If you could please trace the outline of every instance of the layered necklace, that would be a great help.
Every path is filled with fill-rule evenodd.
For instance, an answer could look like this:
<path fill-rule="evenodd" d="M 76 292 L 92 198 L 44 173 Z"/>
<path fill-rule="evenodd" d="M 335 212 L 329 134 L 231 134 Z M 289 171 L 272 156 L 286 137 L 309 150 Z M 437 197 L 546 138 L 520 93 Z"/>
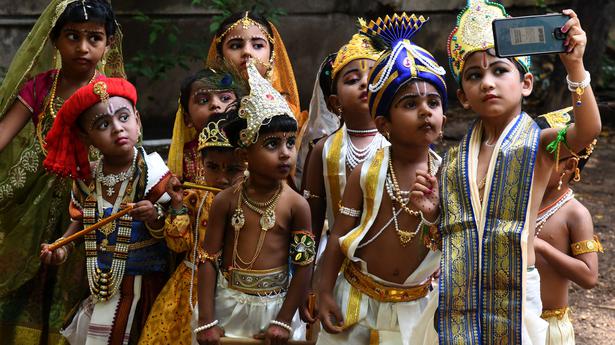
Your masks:
<path fill-rule="evenodd" d="M 117 293 L 124 275 L 132 231 L 132 216 L 126 214 L 117 220 L 110 223 L 97 230 L 103 234 L 104 238 L 100 244 L 100 250 L 105 253 L 109 244 L 108 236 L 117 230 L 116 243 L 114 248 L 111 266 L 107 272 L 99 268 L 96 234 L 95 230 L 85 235 L 86 267 L 90 290 L 96 301 L 106 301 Z M 85 227 L 92 225 L 104 217 L 104 207 L 103 203 L 101 181 L 95 178 L 95 191 L 89 195 L 85 202 L 84 209 L 83 222 Z M 117 197 L 112 208 L 111 214 L 117 213 L 118 208 L 134 197 L 134 178 L 126 178 L 122 183 Z M 96 199 L 94 200 L 93 193 Z"/>
<path fill-rule="evenodd" d="M 103 172 L 103 162 L 100 158 L 97 165 L 95 178 L 97 182 L 101 182 L 107 189 L 106 193 L 109 198 L 114 194 L 115 190 L 115 186 L 119 183 L 125 181 L 134 174 L 136 166 L 137 149 L 133 148 L 133 159 L 131 164 L 129 168 L 121 173 L 105 175 Z"/>
<path fill-rule="evenodd" d="M 421 229 L 422 212 L 410 209 L 408 205 L 410 200 L 410 191 L 402 190 L 399 186 L 398 180 L 393 167 L 392 156 L 390 156 L 388 164 L 387 176 L 385 182 L 385 186 L 392 203 L 392 218 L 397 235 L 402 246 L 408 245 Z M 398 216 L 401 212 L 402 210 L 407 214 L 420 220 L 415 231 L 404 230 L 399 227 Z M 432 153 L 428 153 L 428 171 L 430 175 L 433 175 L 435 168 L 431 154 Z M 376 237 L 385 229 L 384 228 L 374 237 Z M 395 206 L 396 203 L 400 208 L 399 211 Z M 389 222 L 387 226 L 391 223 Z"/>
<path fill-rule="evenodd" d="M 378 133 L 377 129 L 359 130 L 355 130 L 346 128 L 346 135 L 344 137 L 344 141 L 347 148 L 346 155 L 346 164 L 351 171 L 358 165 L 374 154 L 374 152 L 380 148 L 384 139 L 384 137 Z M 373 136 L 373 138 L 367 146 L 361 149 L 356 147 L 352 141 L 350 136 Z"/>
<path fill-rule="evenodd" d="M 257 202 L 249 198 L 247 194 L 246 182 L 244 180 L 238 198 L 237 206 L 231 219 L 231 224 L 234 229 L 233 266 L 240 269 L 240 262 L 245 269 L 251 269 L 261 251 L 267 231 L 274 227 L 276 219 L 275 213 L 275 209 L 283 188 L 281 182 L 278 189 L 270 199 L 264 202 Z M 251 260 L 246 260 L 241 257 L 238 252 L 239 235 L 241 230 L 245 224 L 245 216 L 242 207 L 244 203 L 248 208 L 261 216 L 259 223 L 261 230 L 254 255 Z"/>
<path fill-rule="evenodd" d="M 568 188 L 568 191 L 557 199 L 555 202 L 539 211 L 539 215 L 536 221 L 536 226 L 535 237 L 539 237 L 538 236 L 548 219 L 554 214 L 569 201 L 574 198 L 574 194 L 572 190 Z"/>

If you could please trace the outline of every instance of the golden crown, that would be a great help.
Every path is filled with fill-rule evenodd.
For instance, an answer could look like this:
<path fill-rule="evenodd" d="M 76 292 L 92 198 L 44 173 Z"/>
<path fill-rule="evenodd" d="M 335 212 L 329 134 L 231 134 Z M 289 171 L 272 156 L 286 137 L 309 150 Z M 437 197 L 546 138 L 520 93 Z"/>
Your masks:
<path fill-rule="evenodd" d="M 199 135 L 198 146 L 198 151 L 202 150 L 206 148 L 217 147 L 226 147 L 233 148 L 223 130 L 220 129 L 220 125 L 225 121 L 225 118 L 215 122 L 213 121 L 208 123 L 203 129 Z"/>
<path fill-rule="evenodd" d="M 363 34 L 358 33 L 353 35 L 350 41 L 339 50 L 332 66 L 332 79 L 334 80 L 339 72 L 349 63 L 354 60 L 361 59 L 370 59 L 376 61 L 380 57 L 381 52 L 375 49 L 371 38 Z M 366 23 L 361 17 L 357 20 L 362 31 L 366 27 Z"/>
<path fill-rule="evenodd" d="M 240 107 L 238 112 L 240 117 L 246 120 L 247 124 L 246 128 L 240 131 L 239 143 L 242 147 L 246 147 L 254 143 L 258 140 L 258 136 L 261 126 L 269 122 L 274 116 L 287 115 L 295 119 L 293 113 L 286 100 L 266 79 L 261 76 L 256 67 L 253 60 L 250 60 L 247 65 L 248 79 L 250 90 L 250 94 L 241 100 Z"/>

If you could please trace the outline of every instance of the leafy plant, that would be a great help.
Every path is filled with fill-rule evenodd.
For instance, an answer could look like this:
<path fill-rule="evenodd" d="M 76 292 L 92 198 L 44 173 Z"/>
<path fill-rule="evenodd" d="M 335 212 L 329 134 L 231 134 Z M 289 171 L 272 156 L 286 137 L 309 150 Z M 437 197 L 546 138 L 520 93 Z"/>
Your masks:
<path fill-rule="evenodd" d="M 250 11 L 254 11 L 259 13 L 267 18 L 276 24 L 279 17 L 286 15 L 286 11 L 280 8 L 274 6 L 272 0 L 212 0 L 209 8 L 219 11 L 220 13 L 214 16 L 209 27 L 210 33 L 215 33 L 218 29 L 225 18 L 236 12 Z M 192 0 L 192 5 L 205 5 L 206 1 L 202 0 Z"/>

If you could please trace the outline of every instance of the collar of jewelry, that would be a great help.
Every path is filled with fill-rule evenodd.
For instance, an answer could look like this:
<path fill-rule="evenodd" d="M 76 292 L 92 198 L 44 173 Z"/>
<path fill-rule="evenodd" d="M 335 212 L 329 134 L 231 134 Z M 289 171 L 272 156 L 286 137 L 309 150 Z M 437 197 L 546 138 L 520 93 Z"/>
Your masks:
<path fill-rule="evenodd" d="M 248 17 L 249 11 L 246 11 L 244 16 L 240 19 L 229 26 L 220 36 L 216 38 L 217 43 L 221 43 L 226 35 L 232 30 L 239 25 L 241 25 L 243 29 L 247 29 L 251 26 L 256 26 L 265 36 L 270 43 L 274 43 L 274 39 L 268 32 L 265 27 L 261 24 L 252 19 Z"/>
<path fill-rule="evenodd" d="M 239 111 L 239 116 L 247 121 L 246 128 L 240 131 L 239 145 L 246 148 L 258 140 L 258 136 L 261 126 L 268 123 L 274 116 L 287 115 L 294 119 L 294 115 L 285 98 L 264 78 L 260 74 L 255 65 L 253 60 L 250 60 L 247 66 L 250 94 L 241 100 Z"/>
<path fill-rule="evenodd" d="M 110 197 L 114 194 L 114 187 L 119 183 L 124 181 L 132 176 L 133 176 L 136 166 L 136 160 L 138 152 L 136 148 L 133 148 L 133 157 L 132 162 L 129 168 L 121 173 L 115 174 L 111 174 L 105 175 L 103 172 L 103 157 L 100 158 L 97 165 L 95 174 L 95 178 L 101 182 L 107 189 L 106 195 Z"/>

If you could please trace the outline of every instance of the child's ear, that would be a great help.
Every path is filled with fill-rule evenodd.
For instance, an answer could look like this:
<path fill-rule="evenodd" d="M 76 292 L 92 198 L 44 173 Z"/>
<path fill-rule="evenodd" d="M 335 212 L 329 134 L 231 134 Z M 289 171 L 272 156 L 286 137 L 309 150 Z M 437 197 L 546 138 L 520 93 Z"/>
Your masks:
<path fill-rule="evenodd" d="M 442 119 L 443 117 L 441 129 L 443 129 L 447 121 L 447 116 L 443 114 Z"/>
<path fill-rule="evenodd" d="M 340 103 L 339 98 L 337 95 L 331 94 L 328 99 L 329 102 L 328 103 L 332 109 L 333 112 L 339 116 L 340 116 L 343 110 Z"/>
<path fill-rule="evenodd" d="M 135 108 L 135 110 L 134 108 L 137 123 L 139 126 L 140 128 L 141 126 L 140 112 Z"/>
<path fill-rule="evenodd" d="M 241 161 L 246 163 L 247 165 L 247 149 L 243 148 L 236 148 L 234 151 L 234 153 L 235 157 Z"/>
<path fill-rule="evenodd" d="M 463 107 L 464 109 L 469 110 L 471 109 L 471 106 L 464 92 L 460 87 L 456 92 L 457 97 L 460 103 Z"/>
<path fill-rule="evenodd" d="M 531 93 L 533 89 L 533 76 L 532 74 L 528 72 L 529 73 L 525 73 L 522 79 L 522 93 L 523 97 L 528 97 Z"/>
<path fill-rule="evenodd" d="M 92 145 L 88 135 L 81 127 L 82 126 L 77 126 L 77 134 L 80 140 L 88 147 Z"/>
<path fill-rule="evenodd" d="M 564 170 L 567 174 L 570 173 L 574 173 L 575 171 L 578 167 L 578 159 L 575 157 L 570 157 L 566 159 L 564 166 Z"/>
<path fill-rule="evenodd" d="M 374 118 L 374 122 L 376 126 L 376 127 L 380 133 L 386 136 L 385 134 L 390 132 L 390 122 L 383 116 L 377 116 Z"/>

